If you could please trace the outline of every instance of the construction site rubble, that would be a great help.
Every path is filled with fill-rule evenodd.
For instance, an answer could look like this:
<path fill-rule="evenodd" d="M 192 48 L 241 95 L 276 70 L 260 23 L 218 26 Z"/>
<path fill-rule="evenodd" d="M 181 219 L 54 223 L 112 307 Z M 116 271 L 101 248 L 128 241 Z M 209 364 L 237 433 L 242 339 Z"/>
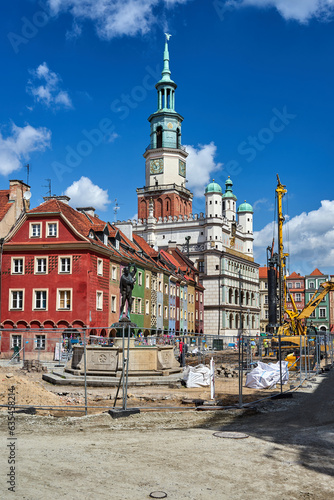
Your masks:
<path fill-rule="evenodd" d="M 38 360 L 24 360 L 22 370 L 25 370 L 29 372 L 33 371 L 38 372 L 46 372 L 48 371 L 46 366 L 45 366 Z"/>
<path fill-rule="evenodd" d="M 238 376 L 238 371 L 226 366 L 222 365 L 219 367 L 217 367 L 216 371 L 217 375 L 219 375 L 228 378 L 237 378 Z"/>

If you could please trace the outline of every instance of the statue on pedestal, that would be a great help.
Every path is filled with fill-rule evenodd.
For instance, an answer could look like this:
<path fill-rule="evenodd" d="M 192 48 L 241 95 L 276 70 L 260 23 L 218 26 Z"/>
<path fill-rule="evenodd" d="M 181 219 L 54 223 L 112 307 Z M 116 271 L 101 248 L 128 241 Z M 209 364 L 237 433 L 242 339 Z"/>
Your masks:
<path fill-rule="evenodd" d="M 120 292 L 122 297 L 120 311 L 120 316 L 119 321 L 121 321 L 123 317 L 123 313 L 126 302 L 127 302 L 127 309 L 126 320 L 130 321 L 130 314 L 132 306 L 133 299 L 132 298 L 132 293 L 136 279 L 136 275 L 137 269 L 135 264 L 129 264 L 129 266 L 124 267 L 122 276 L 120 280 Z M 131 272 L 131 267 L 133 269 Z"/>

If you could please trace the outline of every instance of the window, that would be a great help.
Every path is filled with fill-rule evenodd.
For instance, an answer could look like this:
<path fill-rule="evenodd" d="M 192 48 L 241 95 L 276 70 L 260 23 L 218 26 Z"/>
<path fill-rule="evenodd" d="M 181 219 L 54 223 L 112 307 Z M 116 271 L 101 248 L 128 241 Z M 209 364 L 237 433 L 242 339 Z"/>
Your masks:
<path fill-rule="evenodd" d="M 156 316 L 156 304 L 152 304 L 152 316 Z"/>
<path fill-rule="evenodd" d="M 264 282 L 264 288 L 267 289 L 268 289 L 268 282 Z"/>
<path fill-rule="evenodd" d="M 204 320 L 203 319 L 203 314 L 201 310 L 200 312 L 200 321 Z"/>
<path fill-rule="evenodd" d="M 198 319 L 198 310 L 195 311 L 195 317 L 197 321 Z"/>
<path fill-rule="evenodd" d="M 204 261 L 198 261 L 198 270 L 200 273 L 204 273 Z"/>
<path fill-rule="evenodd" d="M 297 302 L 301 302 L 301 295 L 300 293 L 296 293 L 295 296 L 295 301 Z"/>
<path fill-rule="evenodd" d="M 160 318 L 162 315 L 162 306 L 160 303 L 158 306 L 158 314 Z"/>
<path fill-rule="evenodd" d="M 150 286 L 150 278 L 148 274 L 146 276 L 146 288 L 149 288 Z"/>
<path fill-rule="evenodd" d="M 198 301 L 198 292 L 196 292 L 196 301 Z"/>
<path fill-rule="evenodd" d="M 179 297 L 180 290 L 178 286 L 176 290 L 176 295 Z"/>
<path fill-rule="evenodd" d="M 99 276 L 103 276 L 103 260 L 101 259 L 97 259 L 97 273 Z"/>
<path fill-rule="evenodd" d="M 268 295 L 265 295 L 264 298 L 264 302 L 266 306 L 268 303 Z"/>
<path fill-rule="evenodd" d="M 35 261 L 35 273 L 44 274 L 46 274 L 47 270 L 47 258 L 45 257 L 37 258 L 36 256 Z"/>
<path fill-rule="evenodd" d="M 325 318 L 326 316 L 326 308 L 319 308 L 319 318 Z"/>
<path fill-rule="evenodd" d="M 139 272 L 138 275 L 138 286 L 142 286 L 142 272 Z"/>
<path fill-rule="evenodd" d="M 309 317 L 311 318 L 315 318 L 316 317 L 315 310 L 313 311 L 312 312 Z"/>
<path fill-rule="evenodd" d="M 201 292 L 200 294 L 200 302 L 201 304 L 203 299 L 203 295 Z"/>
<path fill-rule="evenodd" d="M 295 284 L 295 288 L 299 289 L 300 287 L 301 289 L 301 283 L 300 282 L 296 282 Z"/>
<path fill-rule="evenodd" d="M 180 298 L 183 299 L 183 289 L 181 289 L 180 292 Z"/>
<path fill-rule="evenodd" d="M 45 290 L 35 290 L 34 293 L 34 309 L 46 310 L 47 308 L 47 291 Z"/>
<path fill-rule="evenodd" d="M 12 258 L 12 274 L 23 274 L 24 260 L 23 258 Z"/>
<path fill-rule="evenodd" d="M 112 266 L 112 280 L 116 280 L 117 278 L 117 270 L 116 266 Z"/>
<path fill-rule="evenodd" d="M 312 280 L 310 283 L 309 281 L 309 288 L 315 289 L 313 288 L 315 288 L 315 284 Z"/>
<path fill-rule="evenodd" d="M 71 273 L 71 257 L 60 257 L 59 260 L 59 272 L 62 273 Z"/>
<path fill-rule="evenodd" d="M 96 309 L 98 310 L 102 310 L 103 308 L 103 292 L 101 291 L 97 291 L 96 294 Z"/>
<path fill-rule="evenodd" d="M 58 233 L 58 223 L 56 222 L 52 222 L 54 223 L 47 223 L 47 237 L 57 237 Z"/>
<path fill-rule="evenodd" d="M 21 349 L 22 343 L 22 336 L 20 335 L 12 335 L 11 338 L 11 348 L 18 347 L 20 349 Z"/>
<path fill-rule="evenodd" d="M 58 290 L 58 309 L 61 310 L 70 310 L 71 308 L 71 300 L 72 290 L 68 289 L 66 290 Z"/>
<path fill-rule="evenodd" d="M 22 310 L 23 310 L 23 290 L 13 290 L 9 293 L 11 293 L 11 299 L 10 304 L 11 309 Z"/>
<path fill-rule="evenodd" d="M 180 311 L 178 307 L 176 311 L 177 317 L 178 322 L 180 318 Z"/>
<path fill-rule="evenodd" d="M 168 294 L 168 284 L 165 284 L 165 294 Z"/>
<path fill-rule="evenodd" d="M 164 318 L 167 319 L 168 319 L 168 307 L 166 306 L 164 306 Z"/>
<path fill-rule="evenodd" d="M 113 296 L 112 294 L 111 299 L 111 312 L 115 313 L 116 311 L 116 296 Z"/>
<path fill-rule="evenodd" d="M 159 293 L 160 292 L 162 292 L 162 283 L 159 279 L 158 286 Z"/>
<path fill-rule="evenodd" d="M 137 312 L 138 314 L 142 314 L 142 300 L 143 299 L 139 298 L 137 300 Z"/>
<path fill-rule="evenodd" d="M 187 318 L 187 311 L 184 311 L 184 319 L 186 322 Z"/>
<path fill-rule="evenodd" d="M 148 315 L 149 313 L 149 300 L 146 300 L 145 305 L 145 314 Z"/>
<path fill-rule="evenodd" d="M 293 286 L 292 282 L 288 282 L 287 285 L 289 289 L 293 288 L 293 287 L 292 284 Z"/>
<path fill-rule="evenodd" d="M 265 310 L 265 319 L 269 319 L 269 311 L 267 310 Z"/>
<path fill-rule="evenodd" d="M 35 348 L 39 350 L 45 350 L 46 335 L 36 335 L 35 338 Z"/>
<path fill-rule="evenodd" d="M 41 236 L 41 224 L 39 223 L 30 223 L 30 237 L 33 238 L 40 238 Z"/>
<path fill-rule="evenodd" d="M 152 290 L 156 291 L 156 281 L 154 278 L 152 281 Z"/>
<path fill-rule="evenodd" d="M 131 308 L 131 309 L 130 313 L 133 314 L 137 313 L 136 312 L 136 299 L 137 298 L 133 297 Z"/>

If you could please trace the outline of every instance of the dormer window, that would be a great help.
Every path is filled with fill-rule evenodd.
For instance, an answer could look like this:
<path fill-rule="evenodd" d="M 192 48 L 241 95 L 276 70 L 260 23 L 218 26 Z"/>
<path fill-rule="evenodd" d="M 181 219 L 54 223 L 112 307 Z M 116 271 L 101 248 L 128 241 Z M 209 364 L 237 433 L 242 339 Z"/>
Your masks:
<path fill-rule="evenodd" d="M 94 237 L 94 233 L 95 232 L 91 231 L 89 233 L 89 238 L 93 239 Z"/>
<path fill-rule="evenodd" d="M 48 222 L 47 225 L 47 237 L 57 237 L 58 235 L 58 222 Z"/>

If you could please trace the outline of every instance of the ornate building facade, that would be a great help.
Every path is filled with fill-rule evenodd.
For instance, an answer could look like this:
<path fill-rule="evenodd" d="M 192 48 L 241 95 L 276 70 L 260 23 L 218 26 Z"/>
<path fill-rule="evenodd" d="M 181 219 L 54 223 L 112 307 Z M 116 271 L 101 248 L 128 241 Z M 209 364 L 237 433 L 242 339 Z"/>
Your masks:
<path fill-rule="evenodd" d="M 204 296 L 204 314 L 205 334 L 237 335 L 243 331 L 257 335 L 260 329 L 259 306 L 259 266 L 254 262 L 253 251 L 253 210 L 251 205 L 245 201 L 237 207 L 237 198 L 233 191 L 233 183 L 230 178 L 226 179 L 224 192 L 217 182 L 212 181 L 205 189 L 205 213 L 192 214 L 192 202 L 193 194 L 186 187 L 186 160 L 188 155 L 181 141 L 181 125 L 183 118 L 175 109 L 175 91 L 177 86 L 170 76 L 168 40 L 166 39 L 164 53 L 164 65 L 160 81 L 156 84 L 158 108 L 148 119 L 150 123 L 150 143 L 144 154 L 145 162 L 145 187 L 137 189 L 138 203 L 138 220 L 133 222 L 117 222 L 117 226 L 127 234 L 133 232 L 143 237 L 153 249 L 167 249 L 171 246 L 177 247 L 191 259 L 200 273 L 200 280 L 205 289 Z"/>

